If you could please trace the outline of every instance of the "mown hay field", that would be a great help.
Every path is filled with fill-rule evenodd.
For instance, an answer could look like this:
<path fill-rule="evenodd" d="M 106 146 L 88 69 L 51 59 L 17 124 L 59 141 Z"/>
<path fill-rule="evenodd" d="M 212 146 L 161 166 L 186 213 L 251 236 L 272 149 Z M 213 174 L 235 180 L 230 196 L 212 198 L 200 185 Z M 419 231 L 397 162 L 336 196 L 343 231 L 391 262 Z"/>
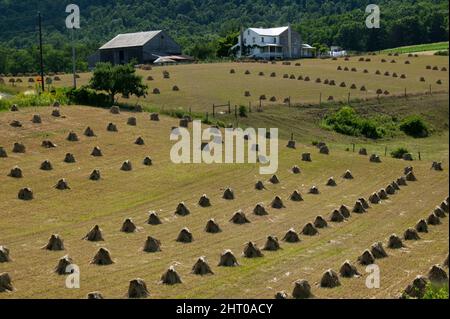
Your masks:
<path fill-rule="evenodd" d="M 258 106 L 261 94 L 268 99 L 263 101 L 263 105 L 282 105 L 285 98 L 290 97 L 292 104 L 318 104 L 320 100 L 325 103 L 331 95 L 334 101 L 347 101 L 350 93 L 350 99 L 364 99 L 382 96 L 400 95 L 404 95 L 406 89 L 407 94 L 428 92 L 430 88 L 434 92 L 443 91 L 448 92 L 448 58 L 441 56 L 424 56 L 410 57 L 406 54 L 398 56 L 383 54 L 373 56 L 352 56 L 347 62 L 343 57 L 336 60 L 328 59 L 315 59 L 292 61 L 290 65 L 283 65 L 281 61 L 276 64 L 248 63 L 227 63 L 197 64 L 155 67 L 148 71 L 138 70 L 149 87 L 148 97 L 139 99 L 134 98 L 124 99 L 118 96 L 119 101 L 132 104 L 139 103 L 145 106 L 152 106 L 166 109 L 180 109 L 212 113 L 212 106 L 229 102 L 233 105 Z M 71 75 L 58 75 L 61 81 L 53 81 L 52 86 L 58 87 L 63 86 L 69 87 L 73 84 Z M 92 73 L 83 73 L 77 81 L 81 85 L 88 83 Z M 27 78 L 22 78 L 22 83 L 16 84 L 24 89 L 28 87 L 34 88 L 35 84 L 28 83 Z M 164 79 L 163 70 L 169 71 L 170 79 Z M 324 84 L 325 80 L 334 80 L 335 86 Z M 159 88 L 160 94 L 152 94 L 154 88 Z M 178 86 L 179 91 L 173 91 L 173 86 Z M 270 101 L 270 97 L 276 97 L 275 101 Z M 226 107 L 216 111 L 227 111 Z M 367 91 L 360 91 L 363 85 Z M 244 96 L 247 90 L 251 96 Z M 271 73 L 275 73 L 276 77 L 270 77 Z M 235 70 L 234 74 L 229 73 L 231 69 Z M 405 80 L 401 78 L 402 74 L 406 76 Z M 337 70 L 339 65 L 343 70 Z M 248 69 L 251 74 L 245 74 Z M 297 80 L 301 75 L 303 80 Z M 10 78 L 5 78 L 7 84 Z M 376 94 L 379 89 L 382 94 Z M 345 87 L 340 86 L 344 81 Z M 152 81 L 147 80 L 150 75 Z M 319 77 L 321 83 L 316 82 Z M 377 69 L 381 74 L 376 74 Z M 309 76 L 309 81 L 304 80 Z M 352 83 L 356 88 L 352 89 Z M 430 70 L 425 68 L 431 66 Z M 424 81 L 419 80 L 423 77 Z"/>
<path fill-rule="evenodd" d="M 307 279 L 312 286 L 312 293 L 318 298 L 395 298 L 417 274 L 425 274 L 431 265 L 443 262 L 448 252 L 448 218 L 442 218 L 442 225 L 434 226 L 417 241 L 407 241 L 402 249 L 386 249 L 389 257 L 375 261 L 381 271 L 381 288 L 366 289 L 364 266 L 357 265 L 356 258 L 376 241 L 385 243 L 392 232 L 400 235 L 420 219 L 425 218 L 448 196 L 448 151 L 429 152 L 427 160 L 407 162 L 382 156 L 382 163 L 369 163 L 369 158 L 330 144 L 330 155 L 320 154 L 317 148 L 299 142 L 295 150 L 286 148 L 286 140 L 280 141 L 278 176 L 281 182 L 275 185 L 268 183 L 269 176 L 259 175 L 258 164 L 207 165 L 203 164 L 174 165 L 169 158 L 171 144 L 169 134 L 172 127 L 178 125 L 178 120 L 162 116 L 159 122 L 149 121 L 149 113 L 125 113 L 114 115 L 105 110 L 79 106 L 62 106 L 60 118 L 51 117 L 52 108 L 25 109 L 0 114 L 0 144 L 8 153 L 8 158 L 0 158 L 0 244 L 9 247 L 12 262 L 0 263 L 0 273 L 7 272 L 11 275 L 16 292 L 0 294 L 0 298 L 84 298 L 90 291 L 100 291 L 107 298 L 124 298 L 130 281 L 138 277 L 144 279 L 150 291 L 150 298 L 272 298 L 277 291 L 284 290 L 291 294 L 295 280 Z M 344 223 L 330 223 L 315 236 L 300 235 L 301 242 L 289 244 L 280 240 L 292 226 L 298 232 L 319 214 L 328 220 L 332 211 L 343 204 L 352 207 L 358 198 L 368 196 L 403 175 L 403 168 L 412 164 L 418 181 L 410 182 L 394 195 L 371 208 L 365 214 L 353 214 Z M 341 279 L 341 287 L 326 289 L 318 286 L 322 273 L 329 268 L 338 271 L 341 264 L 348 258 L 364 276 L 359 278 Z M 65 289 L 65 277 L 52 272 L 59 259 L 68 253 L 81 270 L 81 289 Z M 261 249 L 268 235 L 276 235 L 280 241 L 282 249 L 275 252 L 265 252 L 262 258 L 248 259 L 241 255 L 245 242 L 254 241 Z M 90 265 L 90 261 L 100 247 L 108 248 L 115 263 L 107 266 Z M 178 272 L 184 283 L 172 286 L 159 284 L 160 277 L 172 264 Z M 205 256 L 215 275 L 201 276 L 191 274 L 191 268 L 200 256 Z M 241 266 L 235 267 L 217 267 L 223 249 L 232 249 Z M 47 251 L 42 249 L 51 234 L 58 234 L 64 239 L 65 251 Z M 81 239 L 96 223 L 101 227 L 105 241 L 92 243 Z M 160 239 L 162 252 L 146 253 L 141 250 L 148 235 Z M 237 209 L 243 209 L 251 223 L 239 226 L 228 221 Z M 183 227 L 188 227 L 194 236 L 194 242 L 184 244 L 174 241 Z M 131 218 L 139 228 L 139 232 L 128 234 L 119 231 L 125 218 Z M 20 201 L 16 196 L 21 187 L 32 187 L 35 198 L 30 201 Z M 204 228 L 209 218 L 214 218 L 223 231 L 217 234 L 204 233 Z M 185 202 L 192 214 L 184 217 L 175 216 L 174 211 L 181 200 Z M 155 226 L 145 224 L 150 210 L 158 212 L 163 224 Z M 439 138 L 422 141 L 442 146 L 429 146 L 430 150 L 441 149 L 449 134 L 442 134 Z M 270 214 L 256 217 L 251 210 L 262 201 Z M 17 154 L 10 152 L 15 141 L 26 145 L 26 154 Z M 16 164 L 23 170 L 23 177 L 19 179 L 6 176 Z M 268 206 L 276 195 L 281 197 L 286 208 L 274 209 Z M 63 191 L 53 188 L 60 178 L 65 178 L 72 189 Z M 206 208 L 199 207 L 197 203 L 202 194 L 207 194 L 213 206 Z M 223 200 L 222 195 L 227 186 L 235 191 L 236 200 Z M 38 166 L 47 158 L 54 166 L 53 171 L 41 171 Z M 289 196 L 297 188 L 305 199 L 301 202 L 290 201 Z M 444 172 L 430 170 L 432 159 L 443 162 Z M 92 182 L 88 176 L 95 168 L 101 171 L 102 179 Z M 235 68 L 279 68 L 283 66 L 258 65 L 244 66 L 234 64 Z M 134 170 L 127 172 L 119 170 L 125 160 L 131 160 Z M 81 141 L 71 143 L 65 139 L 70 131 L 76 132 Z M 73 153 L 77 161 L 71 164 L 62 162 L 67 152 Z M 176 79 L 178 70 L 207 66 L 173 66 L 172 73 Z M 103 157 L 93 157 L 89 154 L 96 145 L 102 149 Z M 300 155 L 304 152 L 312 153 L 312 162 L 301 162 Z M 259 180 L 265 181 L 266 190 L 256 191 L 253 186 Z M 48 149 L 41 146 L 42 140 L 51 140 L 57 148 Z M 88 125 L 93 129 L 96 137 L 87 137 L 82 134 Z M 30 123 L 34 113 L 42 115 L 42 124 Z M 107 132 L 106 127 L 111 121 L 117 125 L 118 132 Z M 355 178 L 345 181 L 341 176 L 348 168 Z M 324 186 L 331 175 L 336 179 L 337 187 Z M 306 194 L 313 184 L 319 188 L 320 195 Z M 143 166 L 142 161 L 147 155 L 153 159 L 153 166 Z M 15 119 L 21 121 L 23 126 L 15 129 L 8 124 Z M 126 125 L 129 116 L 137 117 L 137 126 Z M 290 170 L 295 164 L 301 168 L 301 174 L 292 174 Z M 134 141 L 141 135 L 146 145 L 135 145 Z M 369 155 L 376 147 L 367 141 Z M 230 66 L 218 65 L 225 72 Z"/>

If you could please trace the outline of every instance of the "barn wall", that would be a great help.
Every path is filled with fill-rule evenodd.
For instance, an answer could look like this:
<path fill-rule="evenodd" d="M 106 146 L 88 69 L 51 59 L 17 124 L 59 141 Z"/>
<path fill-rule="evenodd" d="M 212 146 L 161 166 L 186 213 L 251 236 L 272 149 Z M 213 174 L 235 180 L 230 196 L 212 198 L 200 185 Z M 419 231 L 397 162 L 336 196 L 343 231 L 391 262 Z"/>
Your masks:
<path fill-rule="evenodd" d="M 176 55 L 181 54 L 181 47 L 166 33 L 163 31 L 156 36 L 152 39 L 146 44 L 144 45 L 143 50 L 143 58 L 144 62 L 149 62 L 154 61 L 157 57 L 154 56 L 154 54 L 159 55 Z"/>

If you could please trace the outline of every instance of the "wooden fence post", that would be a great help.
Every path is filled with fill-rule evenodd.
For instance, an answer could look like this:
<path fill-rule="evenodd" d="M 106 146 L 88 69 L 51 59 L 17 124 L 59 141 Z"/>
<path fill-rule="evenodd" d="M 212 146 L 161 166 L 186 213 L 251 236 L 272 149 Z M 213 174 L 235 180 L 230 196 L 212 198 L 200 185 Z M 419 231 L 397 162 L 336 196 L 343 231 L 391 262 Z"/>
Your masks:
<path fill-rule="evenodd" d="M 355 143 L 352 143 L 352 149 L 354 153 L 355 151 Z"/>
<path fill-rule="evenodd" d="M 385 154 L 384 154 L 386 157 L 387 153 L 387 149 L 388 149 L 386 145 L 385 147 Z"/>
<path fill-rule="evenodd" d="M 350 104 L 350 100 L 351 94 L 352 93 L 348 92 L 348 104 Z"/>
<path fill-rule="evenodd" d="M 237 110 L 237 105 L 235 105 L 235 115 L 236 121 L 238 117 Z"/>
<path fill-rule="evenodd" d="M 228 113 L 231 114 L 231 104 L 229 100 L 228 103 Z"/>
<path fill-rule="evenodd" d="M 321 106 L 322 100 L 322 92 L 320 92 L 319 99 L 319 106 Z"/>
<path fill-rule="evenodd" d="M 419 150 L 418 154 L 419 162 L 421 159 L 421 153 Z"/>
<path fill-rule="evenodd" d="M 215 104 L 213 104 L 213 117 L 215 117 Z"/>

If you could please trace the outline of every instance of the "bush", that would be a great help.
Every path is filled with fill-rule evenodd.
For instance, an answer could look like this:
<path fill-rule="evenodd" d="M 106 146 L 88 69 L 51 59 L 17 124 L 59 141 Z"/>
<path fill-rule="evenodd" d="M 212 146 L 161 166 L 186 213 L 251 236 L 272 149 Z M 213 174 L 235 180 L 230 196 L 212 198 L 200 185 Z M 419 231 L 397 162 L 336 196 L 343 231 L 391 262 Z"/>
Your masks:
<path fill-rule="evenodd" d="M 373 119 L 360 117 L 353 108 L 346 106 L 338 110 L 338 111 L 331 115 L 326 116 L 322 124 L 323 127 L 333 130 L 341 134 L 349 135 L 354 136 L 358 136 L 362 135 L 368 138 L 376 139 L 381 138 L 386 134 L 386 129 L 379 125 L 379 123 Z"/>
<path fill-rule="evenodd" d="M 447 299 L 447 301 L 449 297 L 448 284 L 443 286 L 437 286 L 430 284 L 428 284 L 423 299 Z"/>
<path fill-rule="evenodd" d="M 72 89 L 67 92 L 67 96 L 73 104 L 77 104 L 84 105 L 102 107 L 108 107 L 112 106 L 112 102 L 108 95 L 101 93 L 97 93 L 96 91 L 86 87 L 82 87 L 77 89 Z"/>
<path fill-rule="evenodd" d="M 406 148 L 402 147 L 400 147 L 394 150 L 390 153 L 393 158 L 395 158 L 399 159 L 403 158 L 403 155 L 409 153 L 409 152 Z"/>
<path fill-rule="evenodd" d="M 242 117 L 247 117 L 247 110 L 246 106 L 241 105 L 239 108 L 239 116 Z"/>
<path fill-rule="evenodd" d="M 441 51 L 436 51 L 434 54 L 434 55 L 439 56 L 449 56 L 449 50 L 439 50 Z"/>
<path fill-rule="evenodd" d="M 427 124 L 420 116 L 416 115 L 412 115 L 403 119 L 399 126 L 401 131 L 402 131 L 406 134 L 413 137 L 420 138 L 427 137 L 429 134 L 429 129 Z"/>

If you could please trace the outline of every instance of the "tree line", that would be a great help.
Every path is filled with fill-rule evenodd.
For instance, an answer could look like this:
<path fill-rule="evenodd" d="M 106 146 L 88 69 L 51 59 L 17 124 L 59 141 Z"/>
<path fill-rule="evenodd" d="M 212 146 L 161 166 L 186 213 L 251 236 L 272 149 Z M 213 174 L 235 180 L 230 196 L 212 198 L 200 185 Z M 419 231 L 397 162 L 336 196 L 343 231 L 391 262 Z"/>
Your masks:
<path fill-rule="evenodd" d="M 78 63 L 77 68 L 81 70 L 87 70 L 87 59 L 99 46 L 119 33 L 159 29 L 167 30 L 182 46 L 184 53 L 201 60 L 216 59 L 228 56 L 230 47 L 236 43 L 241 26 L 268 27 L 285 25 L 290 21 L 294 29 L 300 32 L 304 41 L 325 51 L 332 45 L 338 45 L 350 51 L 373 51 L 400 46 L 443 41 L 448 41 L 448 0 L 416 0 L 412 1 L 394 0 L 244 0 L 219 1 L 197 0 L 159 0 L 151 1 L 129 0 L 77 0 L 81 10 L 81 29 L 76 31 Z M 0 74 L 37 72 L 39 53 L 38 52 L 35 14 L 39 9 L 43 15 L 44 39 L 44 62 L 47 72 L 71 71 L 71 50 L 70 35 L 64 24 L 65 15 L 65 7 L 71 1 L 32 0 L 24 2 L 0 0 Z M 367 29 L 365 25 L 365 7 L 371 3 L 379 4 L 381 11 L 381 29 Z"/>

